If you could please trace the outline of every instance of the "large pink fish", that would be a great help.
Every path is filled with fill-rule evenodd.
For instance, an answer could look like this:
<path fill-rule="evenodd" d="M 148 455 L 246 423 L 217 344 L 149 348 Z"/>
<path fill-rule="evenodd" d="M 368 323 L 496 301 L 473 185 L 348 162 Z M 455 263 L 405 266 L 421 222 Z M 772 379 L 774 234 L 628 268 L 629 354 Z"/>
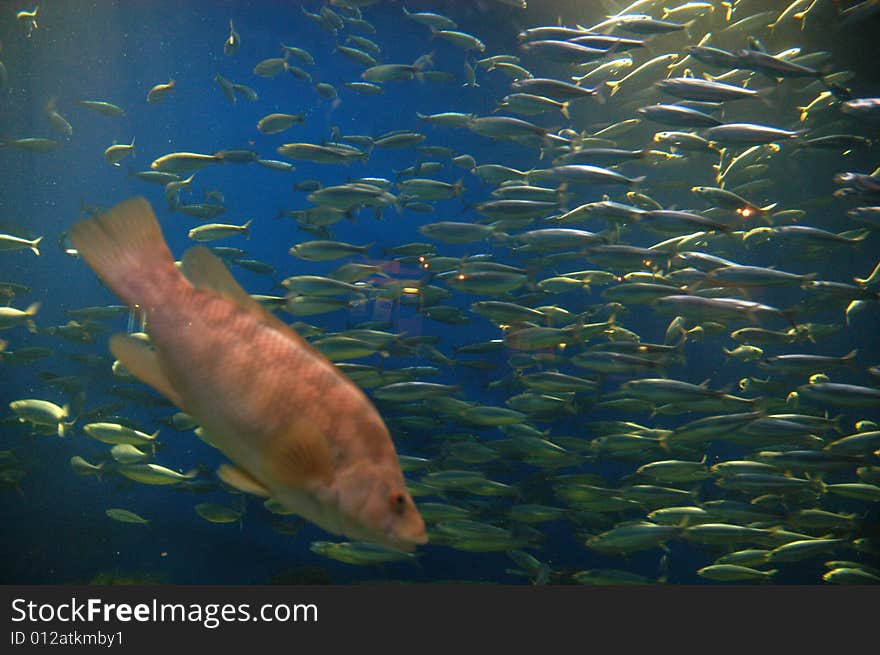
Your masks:
<path fill-rule="evenodd" d="M 237 283 L 221 261 L 204 247 L 193 247 L 183 255 L 182 274 L 176 266 L 148 201 L 133 197 L 100 216 L 77 223 L 69 231 L 74 245 L 93 270 L 126 304 L 145 312 L 153 349 L 126 335 L 113 335 L 109 349 L 131 373 L 160 392 L 199 422 L 212 441 L 236 466 L 220 466 L 220 478 L 243 491 L 272 498 L 329 532 L 410 551 L 427 540 L 424 523 L 405 485 L 395 448 L 382 418 L 365 395 L 329 361 L 290 328 L 252 299 Z"/>

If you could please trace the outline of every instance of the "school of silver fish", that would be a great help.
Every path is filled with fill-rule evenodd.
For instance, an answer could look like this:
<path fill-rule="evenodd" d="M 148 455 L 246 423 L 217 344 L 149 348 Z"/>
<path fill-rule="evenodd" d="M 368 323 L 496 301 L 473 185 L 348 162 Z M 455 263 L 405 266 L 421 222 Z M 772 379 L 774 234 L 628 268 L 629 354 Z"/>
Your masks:
<path fill-rule="evenodd" d="M 33 433 L 76 443 L 68 475 L 166 487 L 148 493 L 210 492 L 213 502 L 193 503 L 193 519 L 247 528 L 250 513 L 267 513 L 284 535 L 297 535 L 305 518 L 328 534 L 291 548 L 357 566 L 413 561 L 432 549 L 495 554 L 515 578 L 537 584 L 646 584 L 675 581 L 676 557 L 705 560 L 693 573 L 711 582 L 767 583 L 805 565 L 814 573 L 802 582 L 880 584 L 880 365 L 860 353 L 875 352 L 880 291 L 880 167 L 880 98 L 863 95 L 854 73 L 836 68 L 832 53 L 798 45 L 806 27 L 834 24 L 832 39 L 880 11 L 880 3 L 820 0 L 603 3 L 602 20 L 525 27 L 512 52 L 496 52 L 443 13 L 400 6 L 404 23 L 431 43 L 408 60 L 384 61 L 383 30 L 369 19 L 380 0 L 332 0 L 303 7 L 303 28 L 327 32 L 327 52 L 313 53 L 283 40 L 275 57 L 251 62 L 261 89 L 290 86 L 330 104 L 420 85 L 451 85 L 450 106 L 409 117 L 388 111 L 389 132 L 367 135 L 332 127 L 321 142 L 298 142 L 290 135 L 315 118 L 286 99 L 287 114 L 246 79 L 212 78 L 228 102 L 266 103 L 266 114 L 251 130 L 279 137 L 273 153 L 217 145 L 215 153 L 166 152 L 140 139 L 110 144 L 92 165 L 121 168 L 141 149 L 157 153 L 147 170 L 130 169 L 147 199 L 88 206 L 58 234 L 1 224 L 0 370 L 9 381 L 19 366 L 61 364 L 77 373 L 40 372 L 45 389 L 21 389 L 2 425 L 22 443 L 0 453 L 0 494 L 26 494 L 29 472 L 22 456 Z M 70 309 L 67 324 L 46 326 L 39 318 L 52 293 L 37 301 L 24 272 L 55 241 L 66 255 L 81 258 L 109 288 L 105 305 Z M 297 207 L 225 222 L 227 191 L 202 187 L 217 166 L 262 166 L 268 184 L 292 185 Z M 57 152 L 88 121 L 123 119 L 126 109 L 104 99 L 81 99 L 74 107 L 52 99 L 40 102 L 52 137 L 5 135 L 0 158 L 12 148 L 37 158 Z M 194 460 L 183 472 L 166 460 L 163 447 L 193 434 L 220 453 L 210 466 Z M 291 225 L 307 237 L 286 242 L 287 268 L 249 256 L 246 240 L 283 240 Z M 423 242 L 375 243 L 369 224 L 418 223 Z M 157 530 L 152 511 L 119 508 L 106 488 L 106 518 Z M 37 40 L 52 16 L 38 8 L 13 11 L 23 39 Z M 215 45 L 228 58 L 253 56 L 233 19 Z M 321 59 L 333 65 L 342 58 L 361 70 L 339 88 L 320 80 Z M 145 103 L 175 103 L 184 83 L 170 79 L 145 88 Z M 305 162 L 347 172 L 344 184 L 295 177 Z M 162 233 L 187 234 L 194 246 L 175 262 Z M 443 145 L 452 133 L 470 134 L 479 158 Z M 632 571 L 631 556 L 642 551 L 657 555 L 654 575 Z M 583 565 L 555 563 L 572 538 L 580 545 Z M 358 243 L 335 240 L 334 231 L 355 221 L 363 231 Z M 525 0 L 489 3 L 500 15 L 527 9 Z M 271 281 L 273 292 L 250 290 L 245 271 Z M 514 147 L 528 168 L 488 156 Z M 461 63 L 455 72 L 436 68 L 438 50 Z M 395 159 L 401 168 L 373 167 L 374 151 Z M 0 90 L 16 72 L 14 62 L 0 62 Z M 468 341 L 468 325 L 494 337 Z M 348 327 L 329 331 L 342 312 Z M 128 319 L 128 333 L 107 337 Z M 152 421 L 127 418 L 147 410 Z"/>

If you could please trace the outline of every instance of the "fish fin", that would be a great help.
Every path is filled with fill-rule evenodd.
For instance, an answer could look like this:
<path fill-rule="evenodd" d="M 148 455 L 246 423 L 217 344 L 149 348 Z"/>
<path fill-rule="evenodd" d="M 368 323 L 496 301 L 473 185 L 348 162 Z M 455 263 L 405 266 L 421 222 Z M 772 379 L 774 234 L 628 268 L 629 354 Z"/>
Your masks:
<path fill-rule="evenodd" d="M 224 296 L 243 309 L 250 309 L 260 306 L 237 282 L 220 259 L 205 246 L 195 246 L 186 251 L 182 259 L 182 270 L 185 275 L 195 287 L 203 289 L 210 289 Z"/>
<path fill-rule="evenodd" d="M 156 353 L 141 341 L 121 333 L 112 336 L 110 340 L 110 351 L 135 377 L 157 390 L 182 410 L 186 411 L 180 396 L 162 370 Z"/>
<path fill-rule="evenodd" d="M 268 443 L 265 453 L 265 466 L 280 480 L 286 484 L 295 487 L 303 487 L 313 480 L 331 481 L 333 474 L 333 458 L 329 444 L 324 434 L 308 421 L 297 421 L 290 429 L 277 433 L 272 441 Z"/>
<path fill-rule="evenodd" d="M 765 107 L 772 109 L 775 107 L 775 102 L 770 97 L 780 87 L 776 86 L 769 86 L 755 90 L 755 97 L 762 102 Z"/>
<path fill-rule="evenodd" d="M 860 242 L 866 239 L 872 232 L 871 228 L 857 228 L 859 229 L 850 230 L 838 233 L 838 236 L 852 242 Z"/>
<path fill-rule="evenodd" d="M 271 498 L 271 493 L 263 485 L 250 475 L 243 470 L 227 464 L 223 464 L 217 470 L 217 476 L 225 483 L 245 493 L 262 497 Z"/>
<path fill-rule="evenodd" d="M 169 283 L 178 277 L 173 258 L 162 235 L 161 228 L 147 200 L 142 197 L 135 197 L 119 204 L 99 216 L 75 223 L 70 230 L 71 241 L 81 256 L 109 288 L 129 306 L 149 305 L 167 297 L 168 293 L 175 293 L 175 289 Z"/>
<path fill-rule="evenodd" d="M 184 274 L 195 287 L 214 291 L 236 304 L 239 308 L 260 318 L 263 323 L 280 332 L 303 348 L 318 356 L 323 357 L 320 353 L 285 323 L 262 306 L 258 301 L 254 299 L 239 285 L 220 258 L 204 246 L 196 246 L 186 251 L 182 259 L 182 267 Z"/>

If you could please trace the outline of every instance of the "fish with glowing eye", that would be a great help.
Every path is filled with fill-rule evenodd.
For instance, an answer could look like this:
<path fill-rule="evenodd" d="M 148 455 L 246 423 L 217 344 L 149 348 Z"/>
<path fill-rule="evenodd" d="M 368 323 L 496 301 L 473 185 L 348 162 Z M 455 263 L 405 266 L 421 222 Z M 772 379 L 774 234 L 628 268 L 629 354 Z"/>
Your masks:
<path fill-rule="evenodd" d="M 230 18 L 229 25 L 230 33 L 224 44 L 224 54 L 227 56 L 232 56 L 237 52 L 240 46 L 240 36 L 235 30 L 233 22 Z"/>

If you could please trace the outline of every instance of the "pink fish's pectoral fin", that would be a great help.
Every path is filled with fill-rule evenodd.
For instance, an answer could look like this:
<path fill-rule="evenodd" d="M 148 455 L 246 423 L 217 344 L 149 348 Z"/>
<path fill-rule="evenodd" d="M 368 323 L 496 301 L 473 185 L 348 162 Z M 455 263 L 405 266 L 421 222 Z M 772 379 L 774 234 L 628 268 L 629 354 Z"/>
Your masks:
<path fill-rule="evenodd" d="M 244 471 L 231 465 L 223 464 L 218 468 L 217 473 L 218 477 L 225 483 L 245 493 L 266 498 L 272 497 L 270 491 L 252 476 Z"/>
<path fill-rule="evenodd" d="M 122 334 L 114 334 L 110 340 L 110 351 L 123 365 L 130 373 L 143 382 L 154 388 L 171 401 L 181 410 L 186 411 L 181 398 L 179 394 L 161 369 L 156 353 L 144 343 L 132 337 Z"/>
<path fill-rule="evenodd" d="M 314 426 L 301 421 L 274 436 L 266 445 L 264 467 L 277 479 L 292 488 L 304 488 L 317 481 L 328 483 L 332 481 L 334 468 L 332 452 L 326 436 Z"/>

